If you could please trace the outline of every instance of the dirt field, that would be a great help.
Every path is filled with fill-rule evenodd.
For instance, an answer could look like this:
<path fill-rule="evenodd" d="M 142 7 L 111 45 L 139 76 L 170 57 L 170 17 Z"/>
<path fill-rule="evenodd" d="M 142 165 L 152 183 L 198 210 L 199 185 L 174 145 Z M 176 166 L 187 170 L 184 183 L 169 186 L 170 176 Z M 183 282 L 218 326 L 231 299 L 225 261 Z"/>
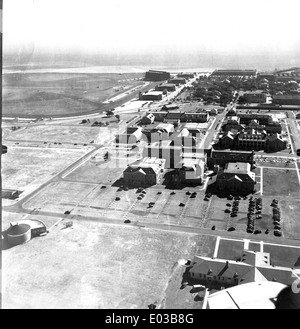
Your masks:
<path fill-rule="evenodd" d="M 64 126 L 44 125 L 39 126 L 34 126 L 28 127 L 19 131 L 16 131 L 10 134 L 9 138 L 16 140 L 23 140 L 64 143 L 74 143 L 89 144 L 93 139 L 97 143 L 101 144 L 113 139 L 118 130 L 117 128 L 103 127 L 88 127 L 77 125 L 79 126 Z"/>
<path fill-rule="evenodd" d="M 101 103 L 107 99 L 124 92 L 120 87 L 132 88 L 142 84 L 143 82 L 135 79 L 143 78 L 143 74 L 90 74 L 36 73 L 23 73 L 21 74 L 16 73 L 12 74 L 5 74 L 3 77 L 3 104 L 2 110 L 4 115 L 15 115 L 20 113 L 41 115 L 50 113 L 54 115 L 69 113 L 83 113 L 97 109 Z"/>
<path fill-rule="evenodd" d="M 33 190 L 75 161 L 85 154 L 85 150 L 40 149 L 29 148 L 11 147 L 9 151 L 2 158 L 2 188 L 6 189 L 15 189 L 25 191 Z"/>
<path fill-rule="evenodd" d="M 209 256 L 209 251 L 213 249 L 215 239 L 193 235 L 180 234 L 120 226 L 110 226 L 87 222 L 74 221 L 74 227 L 62 230 L 60 225 L 44 238 L 36 238 L 25 244 L 3 251 L 3 308 L 68 308 L 146 308 L 151 303 L 155 302 L 162 308 L 199 308 L 199 302 L 195 302 L 188 288 L 180 290 L 183 269 L 181 264 L 183 259 L 191 258 L 196 253 Z M 172 289 L 167 288 L 172 284 Z"/>

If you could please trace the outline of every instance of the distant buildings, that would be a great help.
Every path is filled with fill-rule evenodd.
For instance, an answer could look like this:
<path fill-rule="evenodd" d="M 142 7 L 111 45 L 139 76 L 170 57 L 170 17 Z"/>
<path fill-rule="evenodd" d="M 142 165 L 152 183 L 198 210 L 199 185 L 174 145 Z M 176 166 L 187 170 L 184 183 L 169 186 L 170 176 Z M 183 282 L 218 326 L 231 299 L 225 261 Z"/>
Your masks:
<path fill-rule="evenodd" d="M 124 170 L 123 174 L 124 184 L 131 187 L 138 187 L 143 186 L 143 187 L 155 185 L 158 183 L 163 174 L 165 166 L 165 159 L 158 159 L 154 157 L 150 158 L 146 157 L 142 160 L 134 163 L 130 165 Z"/>
<path fill-rule="evenodd" d="M 150 81 L 160 81 L 169 80 L 171 76 L 170 73 L 165 71 L 149 70 L 145 75 L 145 80 Z"/>
<path fill-rule="evenodd" d="M 185 80 L 191 79 L 195 77 L 195 74 L 193 73 L 179 73 L 178 75 L 177 73 L 177 78 L 182 78 L 187 79 Z"/>
<path fill-rule="evenodd" d="M 180 122 L 196 122 L 200 123 L 207 122 L 209 118 L 209 114 L 205 111 L 201 112 L 193 112 L 191 113 L 179 111 L 174 111 L 170 112 L 166 111 L 162 111 L 158 112 L 153 113 L 155 117 L 155 121 L 169 122 L 171 120 L 180 120 Z"/>
<path fill-rule="evenodd" d="M 170 79 L 168 82 L 171 84 L 179 85 L 186 84 L 186 82 L 187 82 L 185 78 L 182 78 L 177 77 Z"/>
<path fill-rule="evenodd" d="M 265 103 L 267 101 L 267 97 L 265 93 L 246 93 L 242 95 L 245 99 L 247 103 Z"/>
<path fill-rule="evenodd" d="M 236 76 L 243 77 L 247 77 L 256 76 L 257 73 L 256 70 L 216 70 L 212 72 L 211 76 L 216 77 L 238 77 Z"/>
<path fill-rule="evenodd" d="M 231 150 L 227 149 L 223 150 L 216 150 L 212 148 L 210 152 L 210 154 L 207 159 L 207 164 L 210 169 L 214 169 L 214 166 L 219 166 L 223 168 L 225 168 L 226 164 L 230 162 L 234 162 L 235 163 L 240 162 L 245 163 L 249 163 L 251 167 L 252 170 L 255 162 L 254 159 L 254 152 L 252 151 Z"/>
<path fill-rule="evenodd" d="M 251 167 L 249 163 L 232 163 L 228 162 L 225 166 L 224 170 L 220 169 L 217 175 L 216 184 L 217 189 L 222 191 L 235 192 L 253 192 L 255 184 L 256 184 L 255 179 L 255 173 L 251 171 Z"/>
<path fill-rule="evenodd" d="M 158 85 L 155 88 L 156 91 L 160 91 L 165 92 L 163 91 L 172 92 L 176 91 L 176 85 L 172 83 L 166 83 Z"/>
<path fill-rule="evenodd" d="M 155 115 L 154 117 L 153 113 L 150 113 L 146 115 L 142 118 L 140 123 L 143 125 L 148 125 L 154 123 L 155 119 Z"/>
<path fill-rule="evenodd" d="M 163 96 L 163 92 L 159 91 L 149 91 L 144 93 L 140 92 L 139 95 L 139 100 L 150 101 L 158 101 L 162 100 Z"/>
<path fill-rule="evenodd" d="M 297 95 L 292 94 L 294 95 L 273 95 L 273 102 L 274 104 L 287 105 L 300 105 L 300 94 L 295 94 Z"/>

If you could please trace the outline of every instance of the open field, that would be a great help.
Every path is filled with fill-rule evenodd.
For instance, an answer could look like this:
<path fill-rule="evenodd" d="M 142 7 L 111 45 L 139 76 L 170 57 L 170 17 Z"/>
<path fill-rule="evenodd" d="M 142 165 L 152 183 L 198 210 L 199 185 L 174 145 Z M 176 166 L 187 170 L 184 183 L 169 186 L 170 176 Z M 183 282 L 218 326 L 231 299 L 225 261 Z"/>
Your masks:
<path fill-rule="evenodd" d="M 3 102 L 2 107 L 3 115 L 9 115 L 14 116 L 22 113 L 25 115 L 61 115 L 69 113 L 79 114 L 100 109 L 100 104 L 107 99 L 123 93 L 122 87 L 126 89 L 135 87 L 143 84 L 142 78 L 143 74 L 138 73 L 118 74 L 89 74 L 45 73 L 16 73 L 12 74 L 3 74 Z"/>
<path fill-rule="evenodd" d="M 263 251 L 265 252 L 269 252 L 271 255 L 271 264 L 277 266 L 291 267 L 292 268 L 300 265 L 299 259 L 300 255 L 300 248 L 292 247 L 293 246 L 286 247 L 288 246 L 273 245 L 264 243 L 263 246 Z"/>
<path fill-rule="evenodd" d="M 61 230 L 63 224 L 59 225 L 47 236 L 40 238 L 36 238 L 25 244 L 3 251 L 3 308 L 61 308 L 65 309 L 74 308 L 142 308 L 146 309 L 149 304 L 155 302 L 162 308 L 200 308 L 199 302 L 195 302 L 190 291 L 190 287 L 180 290 L 182 275 L 185 269 L 182 265 L 183 260 L 192 257 L 195 253 L 209 256 L 215 242 L 214 238 L 176 233 L 165 232 L 122 226 L 112 226 L 88 222 L 82 222 L 75 220 L 72 228 Z"/>
<path fill-rule="evenodd" d="M 295 170 L 289 170 L 275 169 L 263 168 L 263 194 L 267 196 L 284 196 L 299 197 L 300 193 L 300 187 L 297 174 Z"/>
<path fill-rule="evenodd" d="M 97 143 L 101 144 L 113 139 L 115 135 L 118 131 L 118 128 L 104 127 L 97 127 L 73 126 L 65 126 L 43 125 L 37 126 L 30 126 L 20 130 L 15 131 L 10 133 L 9 139 L 18 140 L 41 141 L 49 142 L 72 143 L 90 143 L 93 139 Z"/>
<path fill-rule="evenodd" d="M 91 183 L 103 184 L 107 184 L 111 185 L 122 175 L 128 164 L 136 160 L 136 158 L 129 157 L 122 160 L 120 159 L 112 159 L 109 161 L 104 161 L 102 156 L 96 155 L 95 159 L 91 159 L 65 177 L 66 180 L 73 181 Z M 111 151 L 108 152 L 113 155 Z"/>
<path fill-rule="evenodd" d="M 16 147 L 11 147 L 8 153 L 2 156 L 2 188 L 7 189 L 13 189 L 25 191 L 33 190 L 39 187 L 44 182 L 48 180 L 78 159 L 86 153 L 86 150 L 45 149 L 24 148 Z"/>
<path fill-rule="evenodd" d="M 277 266 L 290 267 L 292 268 L 300 265 L 300 247 L 295 246 L 291 246 L 276 244 L 262 243 L 262 251 L 261 248 L 261 244 L 250 241 L 248 245 L 248 249 L 252 251 L 261 251 L 265 252 L 270 253 L 271 257 L 271 264 Z M 245 240 L 223 239 L 221 237 L 219 244 L 218 252 L 216 257 L 223 259 L 231 260 L 236 261 L 241 255 L 245 245 Z"/>
<path fill-rule="evenodd" d="M 217 257 L 223 259 L 236 261 L 237 259 L 241 257 L 244 246 L 244 241 L 242 240 L 231 240 L 221 239 L 219 245 L 218 254 L 217 252 Z"/>
<path fill-rule="evenodd" d="M 285 237 L 290 238 L 299 238 L 300 234 L 300 223 L 299 219 L 300 209 L 300 199 L 291 200 L 287 200 L 283 199 L 280 203 L 281 212 L 282 220 L 282 227 L 284 234 Z"/>

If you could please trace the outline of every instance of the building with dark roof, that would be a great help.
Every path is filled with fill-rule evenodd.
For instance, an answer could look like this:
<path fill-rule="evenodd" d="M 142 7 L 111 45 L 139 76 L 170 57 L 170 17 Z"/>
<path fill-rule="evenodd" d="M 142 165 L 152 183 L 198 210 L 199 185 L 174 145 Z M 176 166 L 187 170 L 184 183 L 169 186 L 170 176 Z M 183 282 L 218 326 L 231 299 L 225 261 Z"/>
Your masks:
<path fill-rule="evenodd" d="M 237 77 L 235 76 L 247 77 L 256 76 L 257 73 L 256 70 L 238 70 L 232 69 L 234 70 L 216 70 L 212 72 L 211 76 L 222 77 Z"/>
<path fill-rule="evenodd" d="M 255 180 L 255 173 L 251 171 L 251 167 L 249 163 L 226 163 L 224 170 L 220 169 L 217 176 L 216 182 L 216 186 L 219 190 L 233 192 L 252 192 L 256 183 Z"/>
<path fill-rule="evenodd" d="M 233 163 L 240 162 L 249 163 L 251 166 L 251 170 L 252 170 L 255 162 L 254 159 L 254 151 L 232 150 L 228 149 L 222 150 L 215 150 L 213 147 L 210 152 L 210 154 L 207 158 L 207 164 L 210 169 L 213 169 L 214 166 L 217 165 L 225 169 L 225 165 L 230 162 L 235 162 Z"/>
<path fill-rule="evenodd" d="M 159 91 L 149 91 L 144 93 L 140 92 L 139 95 L 139 100 L 150 101 L 158 101 L 162 100 L 163 96 L 163 92 Z"/>
<path fill-rule="evenodd" d="M 228 287 L 252 282 L 265 281 L 273 281 L 282 283 L 288 285 L 292 284 L 295 279 L 294 272 L 299 273 L 300 269 L 298 268 L 294 269 L 271 265 L 271 255 L 268 253 L 243 250 L 240 259 L 235 261 L 222 259 L 196 256 L 194 257 L 190 271 L 191 278 L 200 280 L 200 282 L 216 284 L 220 284 L 221 286 Z"/>
<path fill-rule="evenodd" d="M 172 92 L 176 91 L 176 84 L 170 83 L 166 83 L 158 85 L 155 88 L 156 91 L 162 91 L 162 92 L 166 90 L 168 92 Z"/>
<path fill-rule="evenodd" d="M 145 75 L 145 80 L 150 81 L 162 81 L 170 79 L 171 76 L 170 73 L 165 71 L 149 70 Z"/>
<path fill-rule="evenodd" d="M 300 94 L 294 94 L 292 95 L 273 95 L 273 102 L 274 104 L 285 105 L 300 105 Z"/>
<path fill-rule="evenodd" d="M 131 187 L 140 187 L 140 186 L 144 187 L 156 185 L 159 182 L 160 178 L 163 174 L 165 167 L 165 160 L 163 159 L 151 158 L 147 157 L 140 161 L 140 160 L 130 165 L 124 170 L 123 174 L 124 184 Z"/>
<path fill-rule="evenodd" d="M 186 82 L 187 82 L 185 78 L 180 78 L 176 77 L 171 79 L 167 82 L 169 83 L 177 85 L 186 84 Z"/>

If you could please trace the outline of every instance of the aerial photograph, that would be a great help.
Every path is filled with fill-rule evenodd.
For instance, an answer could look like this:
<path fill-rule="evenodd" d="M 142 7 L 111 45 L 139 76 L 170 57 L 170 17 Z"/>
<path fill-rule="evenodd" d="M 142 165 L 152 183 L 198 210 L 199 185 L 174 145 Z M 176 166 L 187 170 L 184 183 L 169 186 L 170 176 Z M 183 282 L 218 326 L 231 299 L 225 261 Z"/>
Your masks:
<path fill-rule="evenodd" d="M 123 0 L 3 0 L 1 6 L 2 23 L 1 190 L 0 309 L 90 309 L 115 310 L 105 323 L 143 324 L 138 316 L 118 316 L 118 310 L 152 310 L 156 314 L 173 311 L 173 320 L 189 323 L 204 309 L 300 309 L 300 65 L 299 0 Z M 161 323 L 170 319 L 153 316 L 147 323 Z"/>

